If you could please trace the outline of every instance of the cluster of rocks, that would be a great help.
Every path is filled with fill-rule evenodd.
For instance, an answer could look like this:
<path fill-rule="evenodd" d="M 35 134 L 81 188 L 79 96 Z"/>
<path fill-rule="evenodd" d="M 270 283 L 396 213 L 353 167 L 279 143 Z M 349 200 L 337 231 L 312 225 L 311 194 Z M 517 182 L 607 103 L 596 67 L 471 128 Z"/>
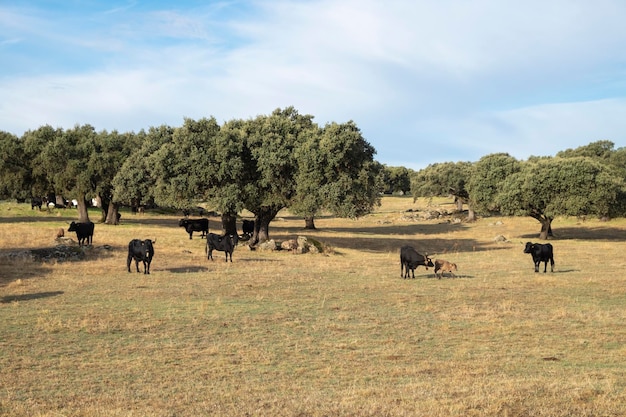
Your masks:
<path fill-rule="evenodd" d="M 443 210 L 442 211 L 436 210 L 427 210 L 409 209 L 402 215 L 402 220 L 407 221 L 439 220 L 444 219 L 455 223 L 459 223 L 462 221 L 460 217 L 463 213 L 459 212 L 451 212 Z"/>
<path fill-rule="evenodd" d="M 76 244 L 73 245 L 61 244 L 51 248 L 30 249 L 32 259 L 36 261 L 51 261 L 53 260 L 60 261 L 81 260 L 85 258 L 85 250 Z"/>
<path fill-rule="evenodd" d="M 255 245 L 254 249 L 261 251 L 272 251 L 283 250 L 298 254 L 311 253 L 323 253 L 327 251 L 324 246 L 317 240 L 303 236 L 299 236 L 295 239 L 290 239 L 282 242 L 278 242 L 273 239 Z"/>

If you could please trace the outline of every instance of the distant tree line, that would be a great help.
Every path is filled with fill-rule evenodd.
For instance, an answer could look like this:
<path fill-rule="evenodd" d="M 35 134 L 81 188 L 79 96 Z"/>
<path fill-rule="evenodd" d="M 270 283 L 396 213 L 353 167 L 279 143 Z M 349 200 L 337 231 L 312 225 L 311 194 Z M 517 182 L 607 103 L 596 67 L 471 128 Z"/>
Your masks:
<path fill-rule="evenodd" d="M 155 205 L 184 210 L 194 207 L 201 201 L 207 201 L 220 213 L 224 232 L 236 232 L 236 218 L 245 208 L 255 215 L 254 242 L 269 239 L 269 225 L 281 209 L 287 208 L 304 219 L 306 228 L 315 228 L 314 218 L 324 211 L 342 217 L 355 218 L 368 213 L 379 204 L 382 194 L 412 195 L 414 200 L 420 197 L 451 196 L 459 212 L 467 205 L 467 220 L 472 221 L 479 214 L 531 216 L 541 223 L 540 238 L 545 239 L 552 235 L 552 220 L 559 215 L 608 218 L 626 215 L 626 148 L 615 149 L 614 143 L 604 140 L 560 152 L 554 157 L 534 156 L 522 161 L 502 152 L 487 155 L 475 162 L 452 162 L 436 163 L 418 171 L 382 165 L 373 159 L 377 151 L 364 139 L 355 122 L 315 124 L 311 115 L 301 115 L 293 106 L 247 120 L 233 119 L 220 125 L 214 118 L 186 119 L 181 127 L 159 126 L 135 133 L 97 132 L 88 124 L 66 130 L 44 126 L 25 133 L 20 137 L 0 131 L 0 197 L 24 200 L 53 193 L 77 199 L 79 221 L 89 221 L 86 199 L 97 198 L 102 202 L 102 221 L 114 224 L 120 207 Z"/>
<path fill-rule="evenodd" d="M 181 127 L 160 126 L 136 133 L 98 132 L 90 125 L 79 125 L 67 130 L 45 126 L 26 132 L 20 137 L 0 131 L 0 197 L 24 200 L 53 193 L 77 200 L 79 221 L 89 221 L 87 199 L 96 198 L 101 199 L 104 223 L 116 222 L 118 210 L 123 206 L 137 207 L 151 204 L 184 210 L 196 206 L 199 201 L 207 201 L 222 215 L 222 226 L 227 233 L 236 232 L 236 217 L 245 208 L 256 216 L 253 242 L 269 240 L 269 224 L 283 207 L 304 218 L 306 227 L 315 228 L 314 218 L 324 211 L 343 217 L 357 217 L 368 213 L 379 204 L 383 185 L 384 167 L 373 159 L 376 151 L 364 138 L 354 122 L 334 123 L 318 126 L 311 115 L 301 115 L 293 106 L 247 120 L 233 119 L 221 125 L 212 117 L 198 120 L 186 119 Z"/>
<path fill-rule="evenodd" d="M 606 219 L 626 215 L 626 148 L 615 149 L 611 141 L 601 140 L 578 148 L 561 151 L 554 157 L 533 156 L 522 162 L 505 153 L 497 153 L 484 156 L 478 162 L 450 162 L 433 164 L 413 174 L 411 178 L 411 189 L 414 197 L 453 196 L 460 211 L 464 205 L 468 205 L 468 220 L 475 220 L 476 213 L 529 216 L 539 221 L 541 225 L 540 238 L 545 239 L 552 235 L 552 222 L 556 216 L 595 216 Z"/>

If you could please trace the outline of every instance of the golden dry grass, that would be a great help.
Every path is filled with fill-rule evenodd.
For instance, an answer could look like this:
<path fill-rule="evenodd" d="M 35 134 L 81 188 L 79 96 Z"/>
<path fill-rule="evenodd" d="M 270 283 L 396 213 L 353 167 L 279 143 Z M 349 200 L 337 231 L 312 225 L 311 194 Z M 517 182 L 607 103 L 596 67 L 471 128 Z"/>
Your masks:
<path fill-rule="evenodd" d="M 121 226 L 96 225 L 93 247 L 83 261 L 41 263 L 14 256 L 22 250 L 54 246 L 54 232 L 71 219 L 72 212 L 36 213 L 15 204 L 0 203 L 0 415 L 15 416 L 472 416 L 615 416 L 626 414 L 626 333 L 625 220 L 602 222 L 560 218 L 554 221 L 555 273 L 535 274 L 530 256 L 522 253 L 524 243 L 534 239 L 540 226 L 530 218 L 484 218 L 473 224 L 411 219 L 409 208 L 425 207 L 427 202 L 388 197 L 374 214 L 355 221 L 323 216 L 316 221 L 319 231 L 302 231 L 303 221 L 286 213 L 272 224 L 271 235 L 279 241 L 305 234 L 333 247 L 333 254 L 262 253 L 238 247 L 232 264 L 224 262 L 221 251 L 214 262 L 206 261 L 203 239 L 189 240 L 174 216 L 123 214 Z M 433 270 L 416 269 L 416 279 L 400 279 L 399 247 L 405 244 L 458 265 L 457 278 L 434 279 Z M 151 276 L 126 272 L 126 245 L 131 238 L 157 238 Z M 432 209 L 451 208 L 444 200 L 436 200 Z M 493 241 L 500 234 L 507 242 Z"/>

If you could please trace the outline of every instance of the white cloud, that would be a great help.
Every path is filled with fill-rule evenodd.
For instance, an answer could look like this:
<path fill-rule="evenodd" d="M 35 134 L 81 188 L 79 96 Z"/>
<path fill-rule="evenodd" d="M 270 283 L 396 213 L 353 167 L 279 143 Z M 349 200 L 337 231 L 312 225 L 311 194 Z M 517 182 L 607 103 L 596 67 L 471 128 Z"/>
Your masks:
<path fill-rule="evenodd" d="M 60 56 L 48 59 L 58 67 L 29 76 L 16 72 L 0 74 L 0 91 L 4 91 L 0 111 L 0 129 L 18 133 L 47 123 L 68 128 L 77 123 L 89 123 L 100 129 L 137 130 L 163 124 L 180 125 L 184 117 L 215 116 L 220 121 L 266 114 L 278 107 L 293 105 L 301 112 L 313 114 L 317 122 L 354 120 L 377 150 L 382 162 L 420 167 L 439 160 L 475 160 L 491 152 L 508 152 L 521 159 L 532 154 L 549 154 L 604 138 L 625 146 L 623 122 L 626 92 L 624 73 L 626 34 L 626 3 L 617 0 L 512 2 L 489 0 L 462 2 L 452 0 L 428 1 L 321 0 L 301 2 L 275 1 L 255 3 L 257 9 L 230 15 L 227 2 L 187 12 L 181 4 L 174 10 L 141 11 L 138 7 L 121 8 L 95 22 L 95 27 L 66 28 L 67 22 L 32 25 L 33 17 L 19 16 L 14 20 L 28 22 L 1 33 L 0 53 L 10 51 L 10 41 L 35 36 L 42 40 L 52 31 Z M 90 64 L 89 70 L 79 67 L 81 61 Z M 63 61 L 72 62 L 72 67 L 61 68 Z M 442 152 L 430 151 L 434 143 Z"/>

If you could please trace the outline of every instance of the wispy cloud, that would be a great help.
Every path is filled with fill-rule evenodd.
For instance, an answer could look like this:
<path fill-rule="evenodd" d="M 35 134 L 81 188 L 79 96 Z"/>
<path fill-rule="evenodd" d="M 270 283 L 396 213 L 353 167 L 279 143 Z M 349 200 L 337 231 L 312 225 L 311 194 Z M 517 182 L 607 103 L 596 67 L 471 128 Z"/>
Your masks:
<path fill-rule="evenodd" d="M 56 11 L 50 21 L 47 9 L 0 6 L 0 54 L 15 65 L 0 70 L 0 89 L 12 105 L 0 104 L 0 129 L 18 133 L 48 123 L 64 127 L 86 122 L 102 129 L 135 130 L 165 123 L 178 126 L 185 117 L 215 116 L 220 120 L 251 117 L 290 105 L 315 116 L 318 122 L 354 120 L 377 150 L 381 162 L 417 167 L 439 160 L 475 160 L 490 152 L 509 152 L 518 157 L 547 154 L 600 139 L 610 139 L 624 147 L 622 118 L 626 97 L 625 69 L 626 3 L 617 0 L 529 2 L 482 0 L 467 3 L 449 0 L 438 2 L 423 1 L 325 0 L 297 1 L 270 1 L 179 2 L 167 8 L 134 2 L 99 10 Z M 41 68 L 21 71 L 19 65 L 33 65 L 33 61 L 46 64 Z M 11 40 L 20 41 L 20 48 L 11 48 Z"/>

